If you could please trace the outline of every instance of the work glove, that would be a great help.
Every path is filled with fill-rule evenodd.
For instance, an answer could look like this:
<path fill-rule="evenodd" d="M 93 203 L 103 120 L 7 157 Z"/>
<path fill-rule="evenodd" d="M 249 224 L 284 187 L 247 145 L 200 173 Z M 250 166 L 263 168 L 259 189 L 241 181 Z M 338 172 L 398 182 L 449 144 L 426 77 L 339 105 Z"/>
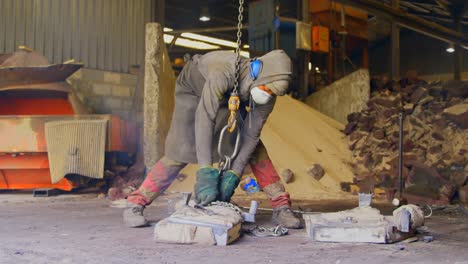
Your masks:
<path fill-rule="evenodd" d="M 203 206 L 208 204 L 216 200 L 218 193 L 219 170 L 215 168 L 211 167 L 205 167 L 199 169 L 196 174 L 195 193 L 195 199 L 196 203 Z"/>
<path fill-rule="evenodd" d="M 219 193 L 218 200 L 226 202 L 229 202 L 234 193 L 235 190 L 239 184 L 240 180 L 240 178 L 234 171 L 230 170 L 225 172 L 224 172 L 221 178 L 219 186 Z"/>

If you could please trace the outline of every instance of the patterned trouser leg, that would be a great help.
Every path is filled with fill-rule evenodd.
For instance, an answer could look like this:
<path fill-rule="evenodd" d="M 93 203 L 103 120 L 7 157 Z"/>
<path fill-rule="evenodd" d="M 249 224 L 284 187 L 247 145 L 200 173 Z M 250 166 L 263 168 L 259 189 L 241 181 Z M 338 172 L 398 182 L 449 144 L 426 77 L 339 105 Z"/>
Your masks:
<path fill-rule="evenodd" d="M 148 205 L 161 194 L 165 191 L 176 178 L 179 173 L 187 164 L 174 161 L 166 157 L 163 157 L 153 166 L 147 175 L 144 181 L 139 188 L 139 189 L 130 194 L 127 198 L 128 201 L 132 203 L 141 205 L 146 206 Z"/>
<path fill-rule="evenodd" d="M 251 158 L 250 163 L 253 173 L 262 189 L 267 195 L 270 199 L 272 208 L 291 207 L 291 202 L 289 194 L 285 191 L 285 187 L 281 181 L 279 176 L 273 165 L 263 144 L 260 142 L 257 147 Z"/>

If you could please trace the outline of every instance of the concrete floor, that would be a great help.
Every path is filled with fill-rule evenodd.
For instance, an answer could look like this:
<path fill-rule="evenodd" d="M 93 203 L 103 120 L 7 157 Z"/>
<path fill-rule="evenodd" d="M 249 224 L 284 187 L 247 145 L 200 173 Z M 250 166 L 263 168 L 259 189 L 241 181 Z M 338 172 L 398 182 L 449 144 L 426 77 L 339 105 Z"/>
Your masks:
<path fill-rule="evenodd" d="M 179 245 L 158 244 L 152 241 L 152 228 L 129 229 L 122 225 L 121 214 L 122 209 L 110 207 L 109 201 L 97 198 L 95 194 L 79 195 L 64 195 L 46 198 L 34 198 L 29 194 L 0 193 L 0 263 L 112 263 L 238 263 L 411 263 L 468 263 L 468 218 L 459 214 L 439 214 L 429 219 L 426 224 L 435 240 L 431 243 L 418 242 L 387 245 L 361 244 L 317 243 L 308 241 L 303 230 L 293 230 L 290 235 L 278 238 L 261 238 L 244 236 L 233 245 L 226 247 L 207 247 Z M 151 221 L 155 222 L 166 214 L 164 202 L 162 201 L 146 209 L 146 215 Z"/>

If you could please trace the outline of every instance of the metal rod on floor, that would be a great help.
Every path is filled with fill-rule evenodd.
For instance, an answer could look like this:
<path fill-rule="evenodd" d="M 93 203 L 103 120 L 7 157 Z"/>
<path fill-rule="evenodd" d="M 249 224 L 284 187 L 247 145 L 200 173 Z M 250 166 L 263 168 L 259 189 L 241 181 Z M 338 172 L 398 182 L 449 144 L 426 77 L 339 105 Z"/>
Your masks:
<path fill-rule="evenodd" d="M 399 183 L 398 196 L 401 200 L 402 197 L 403 189 L 404 188 L 403 177 L 402 173 L 403 169 L 403 121 L 404 117 L 403 112 L 400 112 L 399 115 L 399 153 L 398 172 L 398 177 Z"/>

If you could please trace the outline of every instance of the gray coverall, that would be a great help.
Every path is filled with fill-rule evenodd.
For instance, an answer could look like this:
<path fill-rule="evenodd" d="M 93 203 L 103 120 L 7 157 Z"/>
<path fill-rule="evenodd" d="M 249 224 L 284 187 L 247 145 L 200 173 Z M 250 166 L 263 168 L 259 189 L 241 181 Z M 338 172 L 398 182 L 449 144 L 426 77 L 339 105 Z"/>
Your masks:
<path fill-rule="evenodd" d="M 165 147 L 165 155 L 151 170 L 142 186 L 128 197 L 129 201 L 144 205 L 148 204 L 167 188 L 184 166 L 188 163 L 197 163 L 201 166 L 210 166 L 217 161 L 216 149 L 220 130 L 226 125 L 229 114 L 227 103 L 230 94 L 234 85 L 236 53 L 228 51 L 215 51 L 202 55 L 195 55 L 185 66 L 176 81 L 175 98 L 175 108 Z M 251 88 L 257 85 L 262 85 L 281 80 L 289 80 L 292 72 L 289 58 L 285 59 L 284 51 L 276 50 L 258 58 L 264 64 L 256 81 L 249 73 L 251 59 L 242 59 L 238 92 L 242 105 L 248 105 Z M 261 130 L 273 108 L 275 102 L 274 98 L 266 104 L 258 105 L 243 118 L 241 133 L 241 147 L 239 153 L 232 164 L 232 170 L 239 175 L 242 174 L 254 151 L 260 156 L 264 156 L 269 160 L 263 145 L 259 144 Z M 275 192 L 273 199 L 286 194 L 274 168 L 268 169 L 263 174 L 272 174 L 268 172 L 272 170 L 275 175 L 265 175 L 271 178 L 263 181 L 256 175 L 261 187 L 265 190 L 265 185 L 276 184 L 273 188 Z M 283 95 L 286 91 L 279 91 L 279 95 Z M 256 162 L 260 159 L 256 156 Z"/>

